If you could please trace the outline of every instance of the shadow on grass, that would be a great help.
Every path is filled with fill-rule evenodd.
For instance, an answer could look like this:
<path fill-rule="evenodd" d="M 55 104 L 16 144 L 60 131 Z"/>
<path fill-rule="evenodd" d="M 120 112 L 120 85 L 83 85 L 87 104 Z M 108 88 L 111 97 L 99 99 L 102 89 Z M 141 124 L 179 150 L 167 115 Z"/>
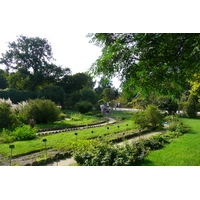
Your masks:
<path fill-rule="evenodd" d="M 155 166 L 153 162 L 151 160 L 145 159 L 141 161 L 139 161 L 134 165 L 137 166 Z"/>

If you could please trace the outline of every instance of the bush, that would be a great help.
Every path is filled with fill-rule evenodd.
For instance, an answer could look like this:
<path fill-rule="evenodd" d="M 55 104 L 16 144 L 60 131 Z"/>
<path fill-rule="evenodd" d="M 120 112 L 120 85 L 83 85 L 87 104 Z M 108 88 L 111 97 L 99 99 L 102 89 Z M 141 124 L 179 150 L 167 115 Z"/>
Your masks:
<path fill-rule="evenodd" d="M 187 133 L 189 131 L 189 127 L 183 124 L 182 122 L 177 121 L 175 122 L 170 123 L 169 130 L 169 131 L 183 133 Z"/>
<path fill-rule="evenodd" d="M 79 121 L 83 119 L 82 115 L 79 113 L 75 113 L 71 115 L 70 119 L 74 121 Z"/>
<path fill-rule="evenodd" d="M 27 123 L 28 123 L 30 119 L 34 119 L 36 122 L 37 123 L 47 123 L 52 122 L 58 119 L 58 117 L 61 111 L 60 110 L 55 104 L 55 103 L 50 100 L 37 99 L 35 100 L 29 100 L 27 104 L 22 107 L 19 114 L 24 115 L 25 118 Z"/>
<path fill-rule="evenodd" d="M 77 103 L 76 102 L 75 108 L 81 113 L 85 113 L 91 111 L 93 107 L 92 103 L 86 101 L 82 101 Z"/>
<path fill-rule="evenodd" d="M 195 118 L 197 114 L 197 100 L 195 96 L 194 95 L 190 95 L 188 101 L 188 103 L 186 109 L 186 113 L 189 118 Z"/>
<path fill-rule="evenodd" d="M 0 106 L 0 128 L 7 128 L 17 124 L 17 119 L 13 112 L 12 111 L 10 106 L 4 102 L 5 103 L 1 103 Z"/>
<path fill-rule="evenodd" d="M 14 137 L 16 141 L 17 140 L 28 140 L 32 139 L 36 137 L 36 130 L 35 128 L 31 128 L 29 125 L 25 125 L 21 127 L 17 127 L 13 132 L 12 131 L 10 135 Z"/>
<path fill-rule="evenodd" d="M 140 129 L 144 129 L 146 128 L 151 129 L 155 129 L 162 126 L 162 116 L 159 111 L 157 107 L 157 106 L 152 105 L 148 105 L 145 111 L 141 111 L 137 113 L 134 114 L 133 119 L 136 125 L 138 125 Z"/>
<path fill-rule="evenodd" d="M 118 146 L 112 146 L 108 144 L 102 144 L 98 145 L 94 148 L 88 151 L 83 152 L 77 151 L 74 155 L 75 160 L 80 164 L 82 165 L 91 166 L 129 166 L 134 165 L 139 161 L 143 159 L 147 154 L 148 150 L 148 148 L 146 148 L 142 145 L 138 146 L 137 144 L 133 143 L 131 144 L 127 144 L 124 146 L 116 147 Z"/>

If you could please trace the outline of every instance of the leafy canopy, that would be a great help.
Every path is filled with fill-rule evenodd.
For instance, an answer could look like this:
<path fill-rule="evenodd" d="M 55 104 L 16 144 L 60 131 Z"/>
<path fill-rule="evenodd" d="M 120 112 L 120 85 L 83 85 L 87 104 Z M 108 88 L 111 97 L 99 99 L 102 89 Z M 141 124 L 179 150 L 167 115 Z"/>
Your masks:
<path fill-rule="evenodd" d="M 200 72 L 200 66 L 199 62 L 200 54 L 199 55 L 200 47 L 200 34 L 174 33 L 129 33 L 98 33 L 94 34 L 88 34 L 94 44 L 102 46 L 102 54 L 92 67 L 91 70 L 94 74 L 103 74 L 109 77 L 115 76 L 116 74 L 120 75 L 125 89 L 126 89 L 130 92 L 136 91 L 135 92 L 149 93 L 155 91 L 164 95 L 178 95 L 188 86 L 188 81 L 192 79 L 193 75 Z"/>

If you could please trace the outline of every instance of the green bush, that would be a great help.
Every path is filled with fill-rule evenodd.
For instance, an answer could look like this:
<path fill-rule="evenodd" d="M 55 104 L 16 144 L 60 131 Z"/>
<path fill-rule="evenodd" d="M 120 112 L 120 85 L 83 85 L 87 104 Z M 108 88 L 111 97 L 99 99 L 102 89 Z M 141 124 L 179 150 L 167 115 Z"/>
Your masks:
<path fill-rule="evenodd" d="M 75 121 L 79 121 L 83 119 L 83 116 L 79 113 L 75 113 L 71 115 L 70 118 L 71 120 Z"/>
<path fill-rule="evenodd" d="M 21 127 L 18 127 L 12 132 L 9 134 L 15 138 L 15 140 L 28 140 L 32 139 L 36 137 L 36 130 L 35 128 L 31 128 L 29 125 L 25 125 Z"/>
<path fill-rule="evenodd" d="M 94 148 L 84 152 L 77 151 L 74 155 L 75 160 L 80 164 L 82 165 L 91 166 L 129 166 L 137 164 L 135 163 L 141 160 L 146 156 L 148 152 L 148 148 L 146 148 L 142 145 L 137 146 L 136 142 L 131 144 L 127 144 L 124 146 L 119 146 L 121 147 L 114 146 L 107 144 L 102 144 L 98 145 Z"/>
<path fill-rule="evenodd" d="M 16 140 L 15 139 L 13 136 L 11 136 L 9 132 L 11 131 L 9 131 L 4 129 L 0 135 L 0 143 L 10 143 Z"/>
<path fill-rule="evenodd" d="M 189 131 L 189 127 L 181 122 L 177 121 L 173 122 L 171 122 L 169 126 L 169 131 L 175 132 L 186 133 Z"/>
<path fill-rule="evenodd" d="M 157 107 L 157 106 L 152 105 L 148 105 L 145 111 L 141 111 L 133 115 L 133 119 L 136 125 L 139 125 L 137 126 L 141 129 L 149 128 L 147 129 L 155 129 L 162 126 L 162 116 L 159 111 Z"/>
<path fill-rule="evenodd" d="M 60 110 L 55 104 L 55 103 L 50 100 L 38 99 L 34 99 L 36 100 L 29 100 L 27 104 L 23 106 L 19 112 L 19 115 L 23 115 L 26 120 L 27 124 L 28 123 L 30 119 L 34 119 L 36 122 L 37 123 L 47 123 L 52 122 L 58 119 L 58 117 L 61 111 Z"/>
<path fill-rule="evenodd" d="M 86 101 L 82 101 L 77 103 L 76 102 L 75 108 L 81 113 L 85 113 L 91 111 L 93 107 L 92 103 Z"/>
<path fill-rule="evenodd" d="M 196 96 L 192 95 L 190 95 L 188 99 L 188 103 L 186 109 L 186 111 L 187 117 L 191 118 L 195 118 L 197 114 L 197 101 Z"/>
<path fill-rule="evenodd" d="M 16 117 L 12 111 L 11 107 L 5 103 L 1 103 L 0 106 L 0 128 L 7 128 L 17 124 L 17 119 Z"/>

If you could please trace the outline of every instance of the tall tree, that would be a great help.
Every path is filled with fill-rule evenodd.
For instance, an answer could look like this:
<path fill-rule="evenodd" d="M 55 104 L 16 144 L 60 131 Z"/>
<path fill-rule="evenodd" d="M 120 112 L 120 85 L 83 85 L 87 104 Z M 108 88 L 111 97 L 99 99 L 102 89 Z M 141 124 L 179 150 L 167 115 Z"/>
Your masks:
<path fill-rule="evenodd" d="M 94 43 L 103 47 L 101 56 L 93 66 L 91 70 L 96 74 L 103 74 L 107 76 L 113 76 L 116 74 L 120 75 L 125 87 L 130 91 L 140 91 L 144 93 L 151 93 L 153 90 L 165 95 L 168 94 L 178 95 L 187 87 L 188 81 L 192 79 L 193 75 L 200 72 L 200 65 L 199 61 L 200 57 L 200 34 L 164 33 L 135 34 L 131 33 L 121 34 L 123 33 L 98 33 L 96 34 L 90 34 L 91 40 Z"/>
<path fill-rule="evenodd" d="M 44 39 L 37 37 L 33 37 L 19 36 L 16 41 L 10 42 L 8 45 L 9 50 L 5 52 L 7 53 L 2 54 L 2 57 L 0 63 L 6 65 L 8 71 L 13 70 L 17 71 L 21 70 L 24 74 L 28 74 L 30 78 L 32 89 L 32 90 L 36 90 L 39 87 L 46 82 L 54 80 L 59 77 L 62 77 L 65 73 L 66 71 L 64 70 L 52 63 L 54 59 L 53 60 L 52 50 L 51 46 L 46 39 Z"/>
<path fill-rule="evenodd" d="M 4 70 L 0 69 L 0 89 L 4 89 L 7 88 L 8 84 L 6 79 L 7 75 L 7 74 Z"/>

